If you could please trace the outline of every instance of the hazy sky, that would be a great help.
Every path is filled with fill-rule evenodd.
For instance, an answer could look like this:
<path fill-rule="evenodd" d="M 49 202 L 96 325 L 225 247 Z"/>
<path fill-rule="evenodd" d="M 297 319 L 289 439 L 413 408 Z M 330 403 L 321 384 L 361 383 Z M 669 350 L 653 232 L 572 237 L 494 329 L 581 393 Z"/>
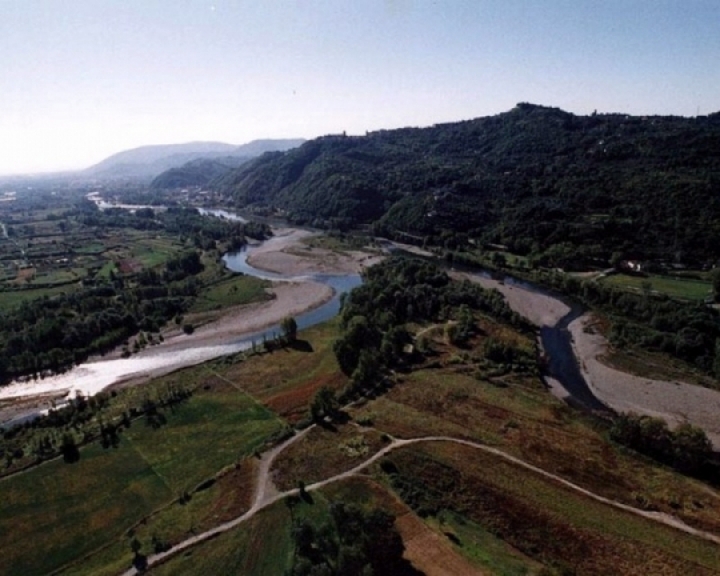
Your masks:
<path fill-rule="evenodd" d="M 380 128 L 427 125 L 495 114 L 524 101 L 562 108 L 575 113 L 607 112 L 692 115 L 720 111 L 720 1 L 714 0 L 157 0 L 0 0 L 0 174 L 86 167 L 117 151 L 142 145 L 211 140 L 240 144 L 256 138 L 311 137 L 333 132 L 361 133 Z"/>

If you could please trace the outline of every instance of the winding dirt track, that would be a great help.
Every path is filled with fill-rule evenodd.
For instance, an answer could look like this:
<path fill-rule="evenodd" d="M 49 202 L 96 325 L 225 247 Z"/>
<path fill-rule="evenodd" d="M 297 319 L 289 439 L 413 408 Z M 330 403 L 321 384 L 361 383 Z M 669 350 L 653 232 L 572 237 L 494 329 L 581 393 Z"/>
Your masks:
<path fill-rule="evenodd" d="M 393 438 L 389 444 L 359 465 L 347 471 L 307 486 L 305 491 L 315 491 L 328 485 L 354 476 L 390 452 L 414 444 L 429 442 L 449 442 L 465 446 L 491 454 L 531 471 L 591 499 L 624 511 L 668 526 L 689 534 L 720 545 L 720 536 L 690 527 L 679 519 L 667 514 L 643 510 L 603 497 L 551 473 L 526 462 L 501 450 L 482 444 L 457 438 L 442 436 L 427 436 L 408 439 L 399 439 Z M 251 508 L 240 516 L 181 542 L 164 552 L 147 557 L 147 568 L 160 564 L 180 552 L 230 530 L 252 518 L 259 511 L 286 497 L 299 494 L 299 488 L 279 492 L 274 488 L 270 476 L 270 469 L 275 458 L 289 446 L 304 437 L 316 425 L 312 425 L 263 455 L 258 473 L 254 499 Z M 133 576 L 139 573 L 134 567 L 121 574 L 124 576 Z"/>

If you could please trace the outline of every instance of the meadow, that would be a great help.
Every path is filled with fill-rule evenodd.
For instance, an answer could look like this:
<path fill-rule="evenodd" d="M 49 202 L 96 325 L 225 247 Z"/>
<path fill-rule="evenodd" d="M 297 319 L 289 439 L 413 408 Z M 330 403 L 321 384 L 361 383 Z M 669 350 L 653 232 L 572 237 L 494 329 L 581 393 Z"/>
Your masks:
<path fill-rule="evenodd" d="M 646 291 L 662 294 L 675 298 L 694 301 L 703 301 L 712 295 L 712 282 L 691 278 L 682 278 L 674 276 L 661 276 L 657 275 L 641 276 L 622 274 L 614 274 L 606 277 L 602 281 L 611 285 L 636 292 L 642 293 Z"/>
<path fill-rule="evenodd" d="M 122 538 L 126 531 L 154 511 L 196 490 L 198 486 L 229 466 L 233 466 L 261 448 L 270 437 L 283 429 L 283 422 L 248 395 L 202 368 L 189 369 L 197 387 L 189 400 L 164 413 L 166 423 L 157 427 L 148 425 L 141 419 L 122 432 L 118 448 L 103 449 L 95 443 L 81 449 L 79 462 L 69 464 L 57 459 L 24 472 L 0 480 L 3 497 L 0 503 L 0 531 L 3 549 L 8 551 L 0 573 L 26 575 L 50 572 L 111 542 Z M 162 385 L 189 375 L 167 375 Z M 37 555 L 37 542 L 43 542 L 43 554 Z M 143 394 L 139 387 L 134 393 Z"/>

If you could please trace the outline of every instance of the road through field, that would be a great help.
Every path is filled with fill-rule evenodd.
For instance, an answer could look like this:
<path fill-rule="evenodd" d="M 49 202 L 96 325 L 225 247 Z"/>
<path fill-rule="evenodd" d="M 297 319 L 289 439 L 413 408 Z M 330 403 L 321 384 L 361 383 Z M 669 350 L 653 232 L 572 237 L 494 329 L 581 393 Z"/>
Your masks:
<path fill-rule="evenodd" d="M 535 473 L 577 493 L 601 503 L 646 519 L 657 522 L 697 537 L 720 545 L 720 536 L 690 527 L 679 519 L 668 514 L 639 509 L 604 497 L 581 487 L 555 474 L 551 473 L 496 448 L 467 440 L 444 436 L 426 436 L 407 439 L 391 438 L 387 445 L 360 464 L 344 472 L 304 487 L 307 492 L 318 490 L 330 484 L 353 477 L 392 451 L 408 446 L 421 443 L 440 442 L 455 443 L 491 454 Z M 270 468 L 276 457 L 291 445 L 305 436 L 316 425 L 313 425 L 284 442 L 265 454 L 259 467 L 253 503 L 250 509 L 241 516 L 180 542 L 164 552 L 149 556 L 145 559 L 147 568 L 158 565 L 176 554 L 230 530 L 249 520 L 260 511 L 283 499 L 300 493 L 299 487 L 278 493 L 272 483 Z M 135 568 L 130 568 L 121 576 L 134 576 L 140 572 Z"/>

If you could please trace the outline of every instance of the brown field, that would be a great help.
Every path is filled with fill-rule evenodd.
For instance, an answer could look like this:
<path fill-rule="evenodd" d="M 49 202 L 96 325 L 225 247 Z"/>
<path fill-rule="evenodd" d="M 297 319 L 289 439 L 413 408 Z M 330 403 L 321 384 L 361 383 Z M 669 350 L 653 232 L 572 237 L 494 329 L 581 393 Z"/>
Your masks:
<path fill-rule="evenodd" d="M 455 510 L 485 527 L 525 554 L 559 570 L 585 574 L 607 574 L 608 566 L 613 566 L 613 574 L 713 574 L 720 569 L 720 558 L 717 553 L 717 545 L 699 540 L 669 527 L 642 519 L 599 503 L 523 470 L 512 464 L 462 446 L 437 443 L 399 451 L 388 457 L 403 479 L 425 490 L 433 506 Z"/>
<path fill-rule="evenodd" d="M 396 518 L 395 526 L 402 537 L 405 545 L 404 557 L 410 561 L 415 568 L 430 576 L 481 576 L 488 573 L 479 570 L 453 550 L 447 539 L 435 532 L 416 515 L 411 510 Z"/>
<path fill-rule="evenodd" d="M 384 443 L 377 430 L 350 425 L 328 428 L 318 426 L 312 429 L 303 440 L 292 445 L 277 457 L 272 470 L 274 483 L 281 490 L 287 490 L 296 487 L 300 481 L 310 484 L 343 472 L 356 466 L 381 449 Z"/>
<path fill-rule="evenodd" d="M 33 266 L 29 268 L 23 268 L 18 270 L 16 278 L 13 282 L 19 284 L 30 282 L 35 276 L 36 270 Z"/>
<path fill-rule="evenodd" d="M 385 395 L 351 411 L 353 418 L 370 418 L 377 429 L 402 438 L 432 435 L 443 435 L 468 439 L 494 445 L 530 463 L 604 496 L 635 506 L 642 506 L 678 516 L 691 526 L 720 533 L 720 494 L 702 483 L 635 456 L 608 441 L 603 423 L 582 415 L 549 395 L 537 377 L 506 378 L 503 383 L 478 380 L 466 365 L 450 361 L 455 354 L 449 347 L 435 357 L 440 367 L 421 369 L 402 376 L 399 382 Z"/>
<path fill-rule="evenodd" d="M 358 503 L 368 508 L 376 507 L 384 509 L 396 517 L 395 526 L 402 538 L 405 546 L 403 557 L 409 561 L 413 567 L 429 576 L 480 576 L 487 573 L 474 566 L 455 550 L 446 536 L 440 534 L 425 523 L 405 504 L 383 486 L 368 478 L 352 478 L 326 488 L 323 492 L 331 500 L 340 500 Z"/>
<path fill-rule="evenodd" d="M 300 339 L 294 347 L 249 357 L 246 361 L 231 366 L 223 371 L 223 375 L 240 386 L 247 392 L 292 424 L 307 416 L 310 404 L 316 392 L 325 385 L 338 392 L 346 385 L 347 379 L 340 371 L 332 351 L 332 345 L 337 333 L 337 324 L 333 321 L 321 327 L 314 327 L 301 333 Z"/>
<path fill-rule="evenodd" d="M 524 349 L 535 344 L 527 337 L 484 319 L 483 334 L 475 340 L 463 351 L 444 344 L 442 330 L 432 332 L 434 355 L 413 370 L 395 375 L 396 384 L 385 394 L 348 411 L 355 421 L 371 422 L 374 430 L 404 439 L 439 434 L 489 444 L 604 497 L 638 508 L 667 513 L 698 529 L 720 534 L 720 495 L 714 489 L 638 457 L 608 442 L 605 423 L 575 411 L 550 395 L 537 375 L 512 372 L 487 376 L 488 366 L 482 360 L 482 343 L 488 335 Z M 710 553 L 716 546 L 669 528 L 619 511 L 559 487 L 529 471 L 521 472 L 494 456 L 447 444 L 439 444 L 416 450 L 402 449 L 400 459 L 409 469 L 408 475 L 432 487 L 435 467 L 444 471 L 435 496 L 447 507 L 472 520 L 528 556 L 560 571 L 582 567 L 581 572 L 602 574 L 602 566 L 611 565 L 617 555 L 625 573 L 646 573 L 635 558 L 647 558 L 658 574 L 709 573 L 720 568 Z M 308 483 L 354 467 L 356 460 L 342 456 L 341 445 L 364 430 L 351 422 L 331 430 L 316 429 L 279 457 L 274 467 L 277 485 L 288 488 L 296 486 L 299 479 Z M 455 494 L 455 483 L 467 481 L 456 497 L 443 501 L 442 494 Z M 368 456 L 383 446 L 381 437 L 376 442 L 367 442 Z M 570 542 L 562 548 L 541 544 L 548 539 Z M 483 512 L 486 498 L 492 510 Z M 396 452 L 385 458 L 395 463 Z"/>

